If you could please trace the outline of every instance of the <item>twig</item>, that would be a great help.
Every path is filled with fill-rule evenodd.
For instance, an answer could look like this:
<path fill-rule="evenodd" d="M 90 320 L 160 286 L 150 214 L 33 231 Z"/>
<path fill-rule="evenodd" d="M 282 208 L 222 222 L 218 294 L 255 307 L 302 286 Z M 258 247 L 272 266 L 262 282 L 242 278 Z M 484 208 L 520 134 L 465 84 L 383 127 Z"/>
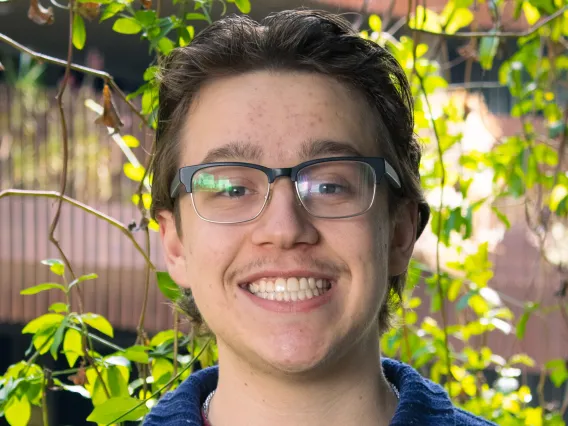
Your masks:
<path fill-rule="evenodd" d="M 71 265 L 68 259 L 55 236 L 55 232 L 59 222 L 63 200 L 66 191 L 68 168 L 68 133 L 66 119 L 63 104 L 63 98 L 70 76 L 73 51 L 73 28 L 74 12 L 73 8 L 74 4 L 74 0 L 70 0 L 69 7 L 69 23 L 68 46 L 67 58 L 64 77 L 58 92 L 55 98 L 58 104 L 62 131 L 63 159 L 60 187 L 56 211 L 50 226 L 49 235 L 49 239 L 55 246 L 59 252 L 72 279 L 75 280 L 76 278 Z M 78 293 L 78 298 L 79 310 L 82 314 L 83 310 L 82 299 L 79 286 L 75 286 Z"/>
<path fill-rule="evenodd" d="M 111 217 L 79 201 L 64 195 L 62 199 L 66 202 L 87 212 L 117 228 L 120 230 L 130 239 L 137 251 L 141 253 L 147 264 L 152 270 L 156 269 L 152 262 L 146 253 L 134 238 L 132 234 L 125 225 Z M 37 197 L 58 198 L 60 197 L 59 193 L 52 191 L 44 191 L 24 190 L 8 189 L 0 192 L 0 199 L 7 196 L 30 196 Z"/>
<path fill-rule="evenodd" d="M 144 297 L 141 311 L 138 324 L 137 330 L 138 334 L 139 344 L 145 345 L 144 341 L 144 328 L 145 316 L 147 308 L 149 292 L 150 282 L 150 269 L 149 265 L 146 269 L 145 282 L 144 293 Z M 145 240 L 146 250 L 145 254 L 149 259 L 150 255 L 150 240 L 148 228 L 144 229 L 145 236 Z"/>
<path fill-rule="evenodd" d="M 125 351 L 125 349 L 94 334 L 87 332 L 86 336 L 90 339 L 94 340 L 116 351 L 123 352 Z M 82 328 L 72 324 L 67 328 L 71 328 L 77 330 L 75 331 L 83 332 Z"/>
<path fill-rule="evenodd" d="M 451 38 L 480 38 L 485 37 L 508 38 L 519 38 L 529 36 L 533 34 L 545 25 L 564 14 L 564 12 L 568 11 L 568 6 L 567 5 L 557 11 L 525 31 L 517 32 L 504 32 L 500 31 L 496 32 L 481 32 L 477 31 L 467 32 L 458 32 L 451 34 L 444 32 L 438 32 L 417 28 L 411 28 L 412 31 L 433 35 Z M 412 0 L 409 0 L 409 5 L 411 4 Z"/>
<path fill-rule="evenodd" d="M 386 14 L 384 16 L 386 17 L 383 19 L 383 23 L 382 27 L 386 30 L 388 27 L 392 19 L 394 8 L 396 1 L 394 0 L 390 0 L 389 6 L 388 6 Z"/>
<path fill-rule="evenodd" d="M 119 88 L 114 79 L 109 73 L 73 63 L 71 63 L 70 68 L 71 70 L 94 76 L 103 79 L 120 97 L 129 107 L 142 121 L 147 127 L 151 129 L 151 127 L 146 119 L 131 101 L 129 101 L 123 91 Z M 19 43 L 0 32 L 0 41 L 13 47 L 21 52 L 25 53 L 40 62 L 45 62 L 64 67 L 68 66 L 67 61 L 40 53 L 29 48 Z"/>
<path fill-rule="evenodd" d="M 173 371 L 172 375 L 175 376 L 177 375 L 178 365 L 178 360 L 177 360 L 179 349 L 179 335 L 178 337 L 179 329 L 179 311 L 176 309 L 174 309 L 174 337 L 173 360 Z"/>
<path fill-rule="evenodd" d="M 46 370 L 44 368 L 44 372 L 41 384 L 41 396 L 42 418 L 42 422 L 43 426 L 49 426 L 49 417 L 48 413 L 46 384 L 47 380 L 46 374 Z"/>

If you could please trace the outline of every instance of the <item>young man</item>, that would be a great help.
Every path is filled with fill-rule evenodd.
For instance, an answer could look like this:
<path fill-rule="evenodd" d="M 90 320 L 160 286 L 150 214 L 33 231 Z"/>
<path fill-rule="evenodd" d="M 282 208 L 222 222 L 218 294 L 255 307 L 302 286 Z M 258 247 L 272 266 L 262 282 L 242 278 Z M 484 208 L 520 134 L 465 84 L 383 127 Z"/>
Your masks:
<path fill-rule="evenodd" d="M 388 329 L 392 295 L 401 293 L 414 244 L 428 221 L 429 211 L 423 197 L 418 170 L 421 152 L 413 133 L 413 115 L 410 91 L 404 72 L 389 53 L 372 42 L 360 39 L 345 20 L 327 13 L 303 10 L 282 12 L 268 17 L 261 25 L 243 17 L 232 17 L 212 24 L 188 46 L 174 51 L 165 61 L 161 77 L 157 150 L 153 170 L 153 214 L 159 222 L 169 275 L 186 291 L 183 306 L 197 326 L 204 322 L 217 339 L 220 367 L 197 372 L 159 402 L 146 419 L 144 425 L 279 426 L 486 425 L 490 423 L 455 408 L 442 388 L 426 380 L 409 366 L 380 357 L 379 334 Z"/>

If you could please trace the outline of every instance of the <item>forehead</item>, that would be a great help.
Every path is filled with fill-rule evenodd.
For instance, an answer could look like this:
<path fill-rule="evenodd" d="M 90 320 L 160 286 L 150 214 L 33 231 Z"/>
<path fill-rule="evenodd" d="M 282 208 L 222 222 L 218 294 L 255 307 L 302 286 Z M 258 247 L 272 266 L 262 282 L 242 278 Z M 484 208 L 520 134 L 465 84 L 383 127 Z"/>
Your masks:
<path fill-rule="evenodd" d="M 310 144 L 330 141 L 352 146 L 354 152 L 369 156 L 380 155 L 376 134 L 376 125 L 368 104 L 360 93 L 329 77 L 311 73 L 277 72 L 262 71 L 212 80 L 201 88 L 188 113 L 184 128 L 181 134 L 182 160 L 183 164 L 195 164 L 210 159 L 210 153 L 228 144 L 238 144 L 250 147 L 251 158 L 268 166 L 292 165 L 308 152 Z"/>

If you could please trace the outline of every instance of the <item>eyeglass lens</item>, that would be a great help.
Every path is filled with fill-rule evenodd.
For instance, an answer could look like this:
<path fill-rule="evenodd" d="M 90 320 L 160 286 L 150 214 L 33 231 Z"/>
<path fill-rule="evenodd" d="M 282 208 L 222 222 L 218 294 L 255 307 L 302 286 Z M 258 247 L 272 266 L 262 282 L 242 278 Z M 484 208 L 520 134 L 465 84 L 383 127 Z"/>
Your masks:
<path fill-rule="evenodd" d="M 365 163 L 354 161 L 337 161 L 317 164 L 303 168 L 298 174 L 296 185 L 298 196 L 303 205 L 312 215 L 328 218 L 337 218 L 357 215 L 367 210 L 373 202 L 375 187 L 375 176 L 373 168 Z M 251 220 L 260 214 L 265 205 L 269 190 L 268 177 L 263 171 L 245 166 L 212 166 L 198 171 L 193 177 L 192 186 L 192 195 L 195 209 L 202 218 L 214 222 L 233 223 Z"/>

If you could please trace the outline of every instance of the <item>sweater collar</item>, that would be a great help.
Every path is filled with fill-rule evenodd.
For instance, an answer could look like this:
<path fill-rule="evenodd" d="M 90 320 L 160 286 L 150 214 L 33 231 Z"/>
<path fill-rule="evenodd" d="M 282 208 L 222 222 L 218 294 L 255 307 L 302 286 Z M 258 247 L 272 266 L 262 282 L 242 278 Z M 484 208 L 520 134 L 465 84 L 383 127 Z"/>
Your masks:
<path fill-rule="evenodd" d="M 398 390 L 400 394 L 399 402 L 390 426 L 406 426 L 410 425 L 431 426 L 442 424 L 450 426 L 455 424 L 454 415 L 454 408 L 451 401 L 443 388 L 431 381 L 422 377 L 418 372 L 408 365 L 388 358 L 382 358 L 381 362 L 385 376 Z M 201 415 L 201 407 L 208 395 L 216 388 L 218 379 L 218 366 L 201 370 L 191 375 L 174 391 L 166 395 L 152 411 L 149 417 L 157 415 L 156 420 L 161 419 L 163 425 L 169 420 L 182 419 L 190 426 L 202 426 Z M 167 413 L 171 414 L 172 418 L 167 420 Z M 150 421 L 144 423 L 149 425 L 154 424 Z"/>

